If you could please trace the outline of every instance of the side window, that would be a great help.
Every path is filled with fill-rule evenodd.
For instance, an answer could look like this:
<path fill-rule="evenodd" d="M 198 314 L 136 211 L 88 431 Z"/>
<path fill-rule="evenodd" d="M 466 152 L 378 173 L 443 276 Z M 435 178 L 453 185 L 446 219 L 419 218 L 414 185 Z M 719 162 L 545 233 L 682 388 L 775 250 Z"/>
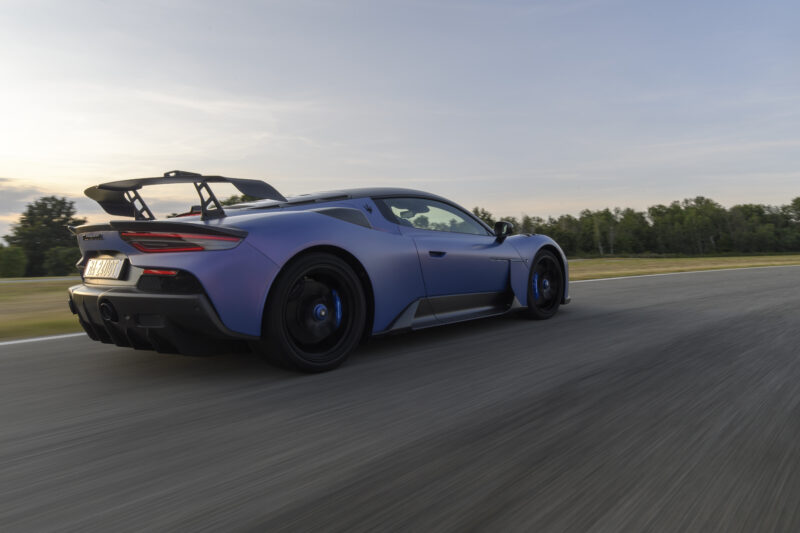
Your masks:
<path fill-rule="evenodd" d="M 438 201 L 421 198 L 385 198 L 376 201 L 384 215 L 392 221 L 398 224 L 427 230 L 480 235 L 488 235 L 486 229 L 461 210 L 457 208 Z"/>

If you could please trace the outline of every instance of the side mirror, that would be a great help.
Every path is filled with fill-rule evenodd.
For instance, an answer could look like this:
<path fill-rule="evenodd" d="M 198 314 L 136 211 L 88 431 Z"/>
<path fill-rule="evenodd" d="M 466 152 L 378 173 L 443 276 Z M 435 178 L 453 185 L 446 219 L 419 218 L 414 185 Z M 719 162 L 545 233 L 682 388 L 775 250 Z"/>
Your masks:
<path fill-rule="evenodd" d="M 513 233 L 514 227 L 512 224 L 506 221 L 497 221 L 494 226 L 494 232 L 496 236 L 496 241 L 500 243 L 504 241 L 507 237 Z"/>

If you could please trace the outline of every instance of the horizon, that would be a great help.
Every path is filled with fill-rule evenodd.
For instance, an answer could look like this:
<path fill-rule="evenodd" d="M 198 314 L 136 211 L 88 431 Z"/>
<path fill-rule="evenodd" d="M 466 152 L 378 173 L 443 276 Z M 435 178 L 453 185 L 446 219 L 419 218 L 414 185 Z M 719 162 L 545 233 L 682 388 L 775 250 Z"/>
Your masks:
<path fill-rule="evenodd" d="M 234 177 L 264 179 L 286 194 L 365 186 L 404 186 L 438 193 L 470 209 L 478 205 L 498 216 L 557 216 L 614 207 L 637 209 L 703 196 L 728 208 L 738 204 L 785 205 L 800 194 L 800 72 L 795 66 L 800 40 L 795 30 L 800 8 L 793 3 L 677 2 L 658 6 L 615 0 L 467 2 L 446 1 L 241 3 L 220 6 L 210 2 L 178 2 L 168 5 L 14 0 L 0 5 L 0 53 L 7 79 L 0 88 L 0 236 L 5 235 L 30 201 L 52 194 L 75 200 L 79 215 L 102 221 L 107 216 L 81 191 L 104 181 L 158 175 L 175 168 Z"/>
<path fill-rule="evenodd" d="M 762 204 L 755 202 L 739 203 L 731 205 L 725 205 L 709 197 L 700 195 L 692 197 L 678 199 L 662 202 L 657 202 L 640 208 L 623 205 L 606 206 L 597 208 L 586 208 L 575 212 L 541 215 L 525 211 L 514 213 L 489 209 L 482 205 L 460 205 L 471 212 L 478 208 L 486 209 L 493 218 L 513 217 L 520 221 L 526 216 L 542 218 L 546 222 L 565 216 L 580 218 L 582 211 L 600 212 L 606 209 L 613 213 L 618 209 L 624 210 L 629 208 L 642 213 L 649 219 L 648 208 L 687 202 L 702 198 L 712 201 L 727 211 L 739 205 L 758 205 L 769 208 L 782 208 L 790 205 L 795 198 L 800 198 L 800 195 L 777 204 Z M 185 211 L 197 201 L 196 194 L 191 187 L 186 187 L 183 192 L 189 193 L 181 199 L 174 193 L 183 186 L 165 185 L 157 188 L 171 190 L 173 194 L 161 198 L 151 194 L 159 189 L 152 187 L 142 197 L 159 220 L 170 213 Z M 55 194 L 47 194 L 42 196 L 38 196 L 26 203 L 31 203 L 45 196 L 54 196 L 74 202 L 76 209 L 75 218 L 86 218 L 88 224 L 97 223 L 112 219 L 120 219 L 104 212 L 96 202 L 84 196 L 78 197 Z M 221 202 L 240 193 L 230 184 L 218 183 L 211 186 L 216 195 Z M 10 224 L 0 220 L 0 244 L 8 244 L 3 237 L 11 232 L 11 226 L 17 222 L 24 211 L 24 208 Z M 90 206 L 89 210 L 81 210 L 78 206 Z M 218 194 L 217 190 L 225 190 L 228 194 Z M 4 178 L 0 178 L 1 185 Z"/>

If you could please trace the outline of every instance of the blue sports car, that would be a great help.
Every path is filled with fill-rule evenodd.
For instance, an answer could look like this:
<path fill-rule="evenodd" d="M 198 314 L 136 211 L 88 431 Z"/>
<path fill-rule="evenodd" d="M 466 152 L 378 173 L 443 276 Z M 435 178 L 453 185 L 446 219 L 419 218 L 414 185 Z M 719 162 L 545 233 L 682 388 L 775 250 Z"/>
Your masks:
<path fill-rule="evenodd" d="M 569 300 L 567 259 L 558 245 L 546 235 L 511 235 L 513 228 L 505 221 L 491 228 L 468 211 L 442 197 L 414 190 L 394 188 L 352 189 L 286 198 L 265 182 L 173 171 L 161 177 L 116 181 L 89 188 L 84 192 L 112 215 L 133 218 L 71 228 L 83 253 L 79 264 L 84 282 L 69 289 L 69 306 L 90 338 L 109 344 L 191 355 L 251 348 L 278 363 L 309 372 L 333 370 L 364 338 L 519 311 L 535 319 L 550 319 Z M 139 192 L 146 185 L 192 183 L 201 201 L 184 214 L 156 220 Z M 231 183 L 244 195 L 256 200 L 225 207 L 212 192 L 210 184 Z"/>

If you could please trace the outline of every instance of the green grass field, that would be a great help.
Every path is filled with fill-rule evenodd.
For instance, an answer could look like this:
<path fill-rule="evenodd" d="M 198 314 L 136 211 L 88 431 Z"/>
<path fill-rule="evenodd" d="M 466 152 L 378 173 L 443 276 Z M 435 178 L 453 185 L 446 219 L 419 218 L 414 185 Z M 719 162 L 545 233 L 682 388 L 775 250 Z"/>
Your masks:
<path fill-rule="evenodd" d="M 570 280 L 580 280 L 676 272 L 772 266 L 800 265 L 800 255 L 779 255 L 775 256 L 715 257 L 666 258 L 619 258 L 585 259 L 570 261 Z"/>
<path fill-rule="evenodd" d="M 67 287 L 80 282 L 78 277 L 73 280 L 49 280 L 45 278 L 26 283 L 5 283 L 0 279 L 0 341 L 5 340 L 82 331 L 76 319 L 70 312 L 67 305 Z M 621 258 L 581 259 L 570 262 L 570 280 L 579 280 L 675 272 L 736 268 L 790 265 L 800 265 L 800 255 L 770 256 L 679 258 Z"/>
<path fill-rule="evenodd" d="M 79 277 L 72 280 L 63 280 L 55 281 L 43 279 L 24 283 L 4 283 L 0 279 L 0 340 L 83 331 L 76 319 L 68 309 L 67 287 L 81 282 Z"/>

